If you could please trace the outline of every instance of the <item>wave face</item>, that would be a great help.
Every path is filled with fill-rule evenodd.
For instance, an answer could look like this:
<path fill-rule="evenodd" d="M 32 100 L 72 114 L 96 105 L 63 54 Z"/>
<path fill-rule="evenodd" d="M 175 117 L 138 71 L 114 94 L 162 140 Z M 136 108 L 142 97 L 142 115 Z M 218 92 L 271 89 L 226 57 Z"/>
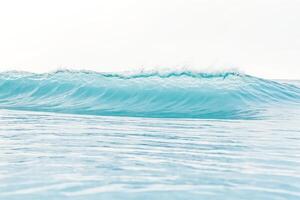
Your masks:
<path fill-rule="evenodd" d="M 0 74 L 0 108 L 5 109 L 23 110 L 95 115 L 115 116 L 171 118 L 194 118 L 217 119 L 257 119 L 265 117 L 270 113 L 269 109 L 281 106 L 299 106 L 300 100 L 300 88 L 296 85 L 266 80 L 235 72 L 207 73 L 198 73 L 190 71 L 173 72 L 161 73 L 157 72 L 141 73 L 128 75 L 65 70 L 44 74 L 38 74 L 19 72 L 6 72 Z"/>

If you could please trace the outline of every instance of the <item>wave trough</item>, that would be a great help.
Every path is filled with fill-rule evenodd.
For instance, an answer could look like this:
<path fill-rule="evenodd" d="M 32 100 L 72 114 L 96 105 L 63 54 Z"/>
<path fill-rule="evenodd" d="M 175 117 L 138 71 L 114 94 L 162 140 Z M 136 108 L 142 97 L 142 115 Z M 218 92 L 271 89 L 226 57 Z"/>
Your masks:
<path fill-rule="evenodd" d="M 6 72 L 0 74 L 0 109 L 5 109 L 39 111 L 80 114 L 111 116 L 148 117 L 167 118 L 193 118 L 216 119 L 255 119 L 266 117 L 270 107 L 300 105 L 300 88 L 295 85 L 267 80 L 235 72 L 207 73 L 199 73 L 190 71 L 170 72 L 165 73 L 153 72 L 144 72 L 128 75 L 124 74 L 102 73 L 82 71 L 71 71 L 65 70 L 51 73 L 39 74 L 16 72 Z"/>

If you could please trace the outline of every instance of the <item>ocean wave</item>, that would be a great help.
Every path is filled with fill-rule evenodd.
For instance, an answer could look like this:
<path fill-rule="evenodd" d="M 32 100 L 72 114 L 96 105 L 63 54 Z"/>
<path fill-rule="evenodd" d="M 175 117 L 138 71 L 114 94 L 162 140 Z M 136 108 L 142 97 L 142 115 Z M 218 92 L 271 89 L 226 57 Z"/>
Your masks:
<path fill-rule="evenodd" d="M 81 71 L 61 70 L 56 72 L 40 74 L 13 71 L 0 73 L 0 108 L 5 109 L 23 110 L 95 115 L 113 116 L 175 118 L 233 119 L 257 119 L 265 116 L 267 108 L 281 105 L 299 105 L 300 99 L 300 88 L 295 85 L 262 79 L 234 71 L 214 72 L 175 71 L 162 72 L 158 71 L 151 71 L 135 73 L 100 73 L 89 71 Z"/>

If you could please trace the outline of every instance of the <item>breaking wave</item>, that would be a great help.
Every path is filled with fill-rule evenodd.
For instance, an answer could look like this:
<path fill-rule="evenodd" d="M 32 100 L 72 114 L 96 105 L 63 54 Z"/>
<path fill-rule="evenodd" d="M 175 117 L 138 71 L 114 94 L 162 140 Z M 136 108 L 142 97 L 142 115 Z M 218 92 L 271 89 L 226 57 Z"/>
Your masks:
<path fill-rule="evenodd" d="M 193 118 L 216 119 L 257 119 L 267 116 L 268 109 L 284 105 L 300 105 L 300 88 L 293 84 L 283 83 L 262 79 L 233 71 L 210 73 L 204 73 L 189 71 L 167 72 L 142 72 L 134 74 L 110 73 L 100 73 L 88 71 L 76 71 L 62 70 L 51 73 L 39 74 L 20 72 L 8 72 L 0 73 L 0 109 L 5 109 L 39 111 L 80 114 L 111 116 L 148 117 L 169 118 Z"/>

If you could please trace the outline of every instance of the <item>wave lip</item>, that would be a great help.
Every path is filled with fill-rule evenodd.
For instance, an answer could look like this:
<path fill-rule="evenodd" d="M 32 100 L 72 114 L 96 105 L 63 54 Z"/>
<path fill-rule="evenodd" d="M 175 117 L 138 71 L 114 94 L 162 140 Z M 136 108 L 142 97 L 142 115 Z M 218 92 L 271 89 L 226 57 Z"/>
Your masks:
<path fill-rule="evenodd" d="M 0 74 L 0 108 L 5 109 L 40 111 L 79 114 L 114 116 L 147 117 L 170 118 L 193 118 L 216 119 L 257 119 L 265 116 L 269 107 L 273 108 L 279 105 L 300 105 L 300 88 L 294 85 L 267 80 L 232 71 L 208 73 L 188 71 L 166 72 L 143 72 L 134 74 L 102 73 L 87 71 L 78 71 L 62 70 L 51 73 L 39 74 L 20 72 L 6 72 Z"/>

